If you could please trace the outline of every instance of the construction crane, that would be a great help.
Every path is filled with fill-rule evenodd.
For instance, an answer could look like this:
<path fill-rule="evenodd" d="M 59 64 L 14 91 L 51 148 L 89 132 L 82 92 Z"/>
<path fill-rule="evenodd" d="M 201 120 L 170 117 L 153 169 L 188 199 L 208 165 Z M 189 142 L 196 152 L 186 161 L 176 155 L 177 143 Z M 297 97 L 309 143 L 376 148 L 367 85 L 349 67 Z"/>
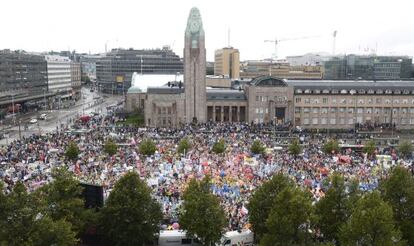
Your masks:
<path fill-rule="evenodd" d="M 274 43 L 274 50 L 273 59 L 276 60 L 277 58 L 277 47 L 279 42 L 290 41 L 296 40 L 300 40 L 319 37 L 321 36 L 304 36 L 306 37 L 289 38 L 279 39 L 275 38 L 274 40 L 264 40 L 264 42 L 269 42 Z"/>

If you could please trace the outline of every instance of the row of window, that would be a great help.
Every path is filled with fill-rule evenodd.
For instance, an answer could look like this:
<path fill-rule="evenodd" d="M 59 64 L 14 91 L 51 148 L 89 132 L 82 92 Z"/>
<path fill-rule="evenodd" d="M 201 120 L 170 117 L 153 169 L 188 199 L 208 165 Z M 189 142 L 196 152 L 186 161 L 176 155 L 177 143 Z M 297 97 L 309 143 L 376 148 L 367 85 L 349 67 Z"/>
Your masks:
<path fill-rule="evenodd" d="M 313 89 L 315 90 L 307 89 L 296 89 L 295 92 L 297 94 L 345 94 L 349 94 L 353 95 L 356 94 L 410 94 L 414 93 L 414 89 L 413 91 L 406 89 L 402 90 L 398 89 L 393 90 L 391 89 L 375 89 L 377 90 L 371 89 L 361 89 L 357 90 L 353 89 L 349 90 L 345 89 L 322 89 L 324 90 L 318 89 Z"/>
<path fill-rule="evenodd" d="M 303 112 L 304 113 L 318 113 L 327 114 L 328 112 L 333 113 L 339 112 L 340 113 L 353 113 L 355 112 L 355 108 L 350 108 L 340 107 L 338 108 L 334 107 L 330 108 L 324 107 L 320 108 L 316 107 L 313 108 L 309 107 L 300 108 L 302 107 L 295 107 L 295 113 L 299 113 Z M 359 107 L 357 108 L 356 109 L 356 113 L 360 114 L 365 113 L 369 114 L 373 113 L 378 114 L 383 113 L 387 114 L 391 112 L 391 108 L 363 108 Z M 404 114 L 409 113 L 414 114 L 414 108 L 393 108 L 392 111 L 395 114 L 401 113 Z M 257 114 L 257 110 L 256 108 L 256 112 Z"/>
<path fill-rule="evenodd" d="M 270 96 L 256 96 L 256 102 L 266 102 L 272 100 L 272 97 Z M 277 102 L 285 102 L 287 101 L 287 97 L 285 96 L 282 97 L 274 96 L 274 99 L 273 100 Z"/>
<path fill-rule="evenodd" d="M 366 100 L 362 98 L 356 100 L 352 98 L 339 98 L 341 99 L 335 98 L 331 98 L 331 102 L 329 102 L 329 98 L 322 98 L 322 100 L 319 98 L 304 98 L 304 103 L 307 104 L 320 104 L 318 103 L 326 104 L 330 103 L 330 104 L 353 104 L 357 101 L 357 104 L 374 104 L 372 103 L 380 104 L 383 102 L 386 104 L 410 104 L 408 103 L 414 104 L 414 99 L 393 99 L 374 98 L 370 98 Z M 302 98 L 300 97 L 296 97 L 295 100 L 296 103 L 300 103 L 302 102 Z"/>
<path fill-rule="evenodd" d="M 355 124 L 355 118 L 338 118 L 340 119 L 332 118 L 304 118 L 303 121 L 303 125 L 326 125 L 328 124 L 333 125 L 337 124 L 342 125 L 347 125 L 345 124 L 351 125 Z M 400 118 L 402 119 L 393 118 L 393 123 L 405 125 L 409 124 L 414 125 L 414 118 Z M 391 123 L 391 118 L 383 118 L 382 120 L 381 118 L 381 123 Z M 363 121 L 362 117 L 357 117 L 356 119 L 356 123 L 363 123 Z M 368 122 L 372 120 L 371 118 L 366 118 L 365 121 Z"/>

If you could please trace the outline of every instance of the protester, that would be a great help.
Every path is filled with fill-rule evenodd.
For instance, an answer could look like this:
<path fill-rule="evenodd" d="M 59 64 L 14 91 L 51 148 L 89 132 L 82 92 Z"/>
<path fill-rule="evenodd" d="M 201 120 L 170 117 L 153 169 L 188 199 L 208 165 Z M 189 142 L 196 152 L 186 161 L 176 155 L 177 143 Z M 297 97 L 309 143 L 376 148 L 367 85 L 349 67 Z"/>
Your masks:
<path fill-rule="evenodd" d="M 342 174 L 346 181 L 358 180 L 362 190 L 371 190 L 376 188 L 380 179 L 387 174 L 389 166 L 380 161 L 349 151 L 342 155 L 324 154 L 321 150 L 323 138 L 311 134 L 297 133 L 278 133 L 273 130 L 285 131 L 289 125 L 281 127 L 240 123 L 205 124 L 194 126 L 188 125 L 175 129 L 117 127 L 117 117 L 97 115 L 86 119 L 80 119 L 60 128 L 55 132 L 42 135 L 35 135 L 15 141 L 0 150 L 0 178 L 5 184 L 5 191 L 10 192 L 16 181 L 22 181 L 29 191 L 33 191 L 42 185 L 51 181 L 51 168 L 65 166 L 82 182 L 104 186 L 105 196 L 108 196 L 117 180 L 128 171 L 138 172 L 151 188 L 157 200 L 161 203 L 166 223 L 165 228 L 177 227 L 178 219 L 178 209 L 182 201 L 181 196 L 191 178 L 201 179 L 209 174 L 212 178 L 211 191 L 219 197 L 229 219 L 228 230 L 235 230 L 249 227 L 247 204 L 254 190 L 274 174 L 280 172 L 287 175 L 297 183 L 310 191 L 316 201 L 325 195 L 327 177 L 334 172 Z M 144 138 L 150 138 L 156 143 L 157 151 L 153 156 L 146 157 L 139 154 L 138 145 Z M 301 142 L 305 143 L 302 154 L 298 157 L 289 155 L 285 149 L 292 137 L 300 137 Z M 65 156 L 65 149 L 70 141 L 76 142 L 81 152 L 77 161 L 69 161 Z M 105 141 L 111 137 L 118 145 L 118 152 L 111 157 L 104 153 L 103 148 Z M 187 136 L 192 141 L 192 148 L 183 155 L 176 153 L 179 140 Z M 258 139 L 268 148 L 266 154 L 254 156 L 250 151 L 251 144 Z M 223 138 L 226 144 L 226 151 L 222 154 L 216 154 L 211 151 L 213 144 Z M 283 145 L 283 152 L 272 149 L 276 145 Z M 411 160 L 398 160 L 409 168 Z M 354 137 L 345 133 L 342 137 Z M 76 128 L 79 131 L 69 131 Z"/>

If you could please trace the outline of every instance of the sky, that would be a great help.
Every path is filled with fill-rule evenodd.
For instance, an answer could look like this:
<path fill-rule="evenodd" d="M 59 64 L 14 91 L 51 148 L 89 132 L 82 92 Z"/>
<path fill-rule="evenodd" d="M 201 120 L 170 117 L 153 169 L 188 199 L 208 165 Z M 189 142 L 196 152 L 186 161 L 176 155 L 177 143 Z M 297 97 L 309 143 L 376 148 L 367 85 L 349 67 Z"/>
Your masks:
<path fill-rule="evenodd" d="M 414 1 L 408 0 L 276 0 L 111 0 L 1 0 L 0 5 L 1 11 L 0 18 L 1 28 L 0 49 L 24 50 L 33 52 L 69 50 L 90 53 L 100 53 L 105 51 L 105 43 L 108 49 L 119 48 L 151 49 L 169 45 L 181 57 L 183 56 L 184 32 L 190 8 L 196 6 L 200 11 L 205 32 L 207 56 L 208 61 L 214 61 L 214 51 L 229 45 L 240 50 L 241 60 L 270 58 L 275 52 L 274 44 L 263 40 L 302 38 L 304 39 L 279 41 L 277 54 L 279 58 L 313 52 L 333 53 L 333 32 L 337 30 L 335 54 L 366 54 L 374 52 L 380 55 L 405 55 L 414 56 Z M 230 42 L 228 35 L 230 29 Z"/>

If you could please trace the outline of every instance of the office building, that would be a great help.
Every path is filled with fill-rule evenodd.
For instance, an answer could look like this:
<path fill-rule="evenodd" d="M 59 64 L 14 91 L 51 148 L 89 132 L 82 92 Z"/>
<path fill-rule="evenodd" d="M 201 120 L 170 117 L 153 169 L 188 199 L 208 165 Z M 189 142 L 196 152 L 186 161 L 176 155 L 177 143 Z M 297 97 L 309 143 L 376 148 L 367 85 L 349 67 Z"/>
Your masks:
<path fill-rule="evenodd" d="M 240 77 L 240 59 L 239 50 L 231 47 L 225 47 L 227 48 L 220 49 L 215 51 L 214 74 L 214 75 L 228 77 L 232 79 L 239 79 Z"/>
<path fill-rule="evenodd" d="M 31 103 L 34 105 L 38 103 L 40 105 L 42 100 L 51 96 L 49 92 L 47 83 L 48 79 L 47 70 L 47 64 L 43 56 L 29 54 L 23 51 L 18 51 L 2 50 L 0 53 L 0 107 L 4 108 L 9 106 L 13 103 L 20 103 L 24 109 Z"/>
<path fill-rule="evenodd" d="M 106 93 L 122 93 L 128 89 L 131 85 L 131 79 L 134 72 L 145 74 L 170 74 L 183 73 L 183 63 L 179 56 L 174 53 L 169 47 L 163 47 L 162 49 L 146 50 L 122 49 L 114 49 L 103 57 L 97 60 L 96 65 L 96 76 L 98 89 L 99 89 Z"/>
<path fill-rule="evenodd" d="M 412 67 L 412 58 L 405 56 L 378 56 L 372 55 L 368 56 L 358 55 L 349 55 L 345 56 L 338 56 L 324 62 L 324 68 L 325 70 L 324 79 L 331 80 L 353 80 L 357 79 L 368 80 L 394 80 L 407 79 L 411 77 Z"/>
<path fill-rule="evenodd" d="M 73 94 L 72 91 L 71 64 L 71 60 L 67 57 L 60 56 L 56 55 L 46 55 L 45 57 L 47 62 L 48 84 L 48 90 L 56 95 L 53 105 L 54 108 L 60 108 L 64 105 L 71 99 Z"/>
<path fill-rule="evenodd" d="M 71 73 L 72 91 L 72 98 L 78 100 L 80 99 L 81 95 L 81 63 L 79 62 L 74 62 L 72 61 L 70 65 L 71 69 Z"/>

